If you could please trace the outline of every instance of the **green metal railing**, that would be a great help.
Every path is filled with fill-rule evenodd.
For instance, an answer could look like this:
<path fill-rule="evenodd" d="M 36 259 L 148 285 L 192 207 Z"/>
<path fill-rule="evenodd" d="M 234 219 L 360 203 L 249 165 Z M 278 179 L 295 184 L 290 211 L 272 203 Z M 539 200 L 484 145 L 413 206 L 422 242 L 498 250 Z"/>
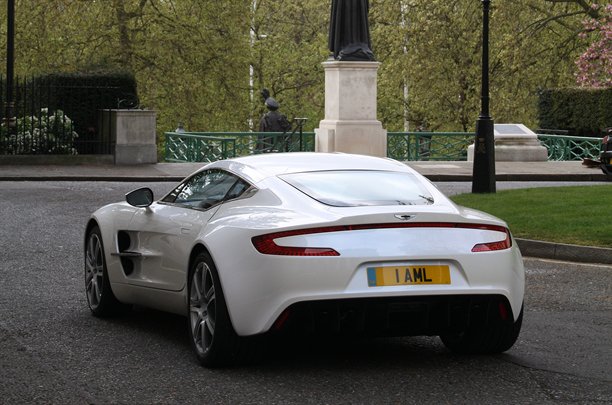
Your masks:
<path fill-rule="evenodd" d="M 306 132 L 293 134 L 270 132 L 188 132 L 181 133 L 168 132 L 165 135 L 165 160 L 169 162 L 209 162 L 228 158 L 262 153 L 279 152 L 314 151 L 315 147 L 314 132 Z M 465 160 L 468 146 L 473 142 L 474 135 L 469 133 L 450 132 L 446 133 L 436 132 L 389 132 L 388 137 L 388 156 L 398 160 Z"/>
<path fill-rule="evenodd" d="M 387 156 L 402 161 L 420 161 L 427 160 L 450 161 L 461 161 L 467 159 L 467 147 L 474 142 L 474 133 L 452 132 L 389 132 L 387 140 Z"/>
<path fill-rule="evenodd" d="M 314 132 L 307 132 L 290 134 L 286 133 L 266 132 L 166 132 L 166 146 L 165 160 L 169 162 L 210 162 L 223 159 L 254 154 L 280 152 L 314 151 L 315 147 Z M 389 132 L 388 137 L 387 156 L 402 161 L 465 161 L 467 157 L 467 148 L 474 142 L 474 134 L 461 132 Z M 600 138 L 575 137 L 544 134 L 538 134 L 538 138 L 548 150 L 549 160 L 581 160 L 585 158 L 598 158 L 601 144 Z"/>
<path fill-rule="evenodd" d="M 548 161 L 579 161 L 585 158 L 597 159 L 599 156 L 602 144 L 601 138 L 589 137 L 575 137 L 559 135 L 543 134 L 538 134 L 538 138 L 543 145 L 547 147 L 548 151 Z"/>
<path fill-rule="evenodd" d="M 165 160 L 169 162 L 210 162 L 228 158 L 235 157 L 235 138 L 202 135 L 195 133 L 165 133 Z"/>
<path fill-rule="evenodd" d="M 169 162 L 210 162 L 233 157 L 264 153 L 283 152 L 314 151 L 314 132 L 292 133 L 268 132 L 186 132 L 182 133 L 168 132 L 165 135 L 165 160 Z"/>

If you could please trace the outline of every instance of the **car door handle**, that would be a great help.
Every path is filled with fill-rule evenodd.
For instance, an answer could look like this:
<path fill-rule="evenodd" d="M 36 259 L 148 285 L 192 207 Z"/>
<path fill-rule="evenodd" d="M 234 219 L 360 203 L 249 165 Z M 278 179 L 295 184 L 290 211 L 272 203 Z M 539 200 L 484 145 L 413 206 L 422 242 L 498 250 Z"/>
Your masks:
<path fill-rule="evenodd" d="M 181 234 L 190 234 L 192 229 L 191 227 L 181 227 Z"/>

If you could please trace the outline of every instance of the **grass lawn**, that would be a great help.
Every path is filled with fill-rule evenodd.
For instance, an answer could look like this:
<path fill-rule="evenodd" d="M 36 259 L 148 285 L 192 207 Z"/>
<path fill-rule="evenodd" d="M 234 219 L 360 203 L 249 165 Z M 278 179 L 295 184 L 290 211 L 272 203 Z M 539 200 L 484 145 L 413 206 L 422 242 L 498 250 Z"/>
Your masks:
<path fill-rule="evenodd" d="M 450 197 L 457 204 L 487 212 L 506 221 L 515 237 L 538 240 L 591 246 L 612 247 L 612 185 L 593 186 L 540 188 L 500 191 L 495 194 L 464 194 Z"/>

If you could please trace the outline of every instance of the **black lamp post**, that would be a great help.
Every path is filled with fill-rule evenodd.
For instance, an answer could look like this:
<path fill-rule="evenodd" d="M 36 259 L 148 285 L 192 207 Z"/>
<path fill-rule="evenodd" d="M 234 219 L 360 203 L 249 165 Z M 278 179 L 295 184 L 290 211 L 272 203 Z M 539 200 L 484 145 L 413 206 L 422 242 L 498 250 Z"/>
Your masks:
<path fill-rule="evenodd" d="M 15 125 L 13 114 L 14 108 L 14 95 L 13 91 L 14 87 L 13 83 L 14 77 L 14 32 L 15 13 L 14 0 L 7 0 L 7 61 L 6 70 L 7 74 L 6 81 L 5 119 L 9 132 Z"/>
<path fill-rule="evenodd" d="M 489 104 L 489 18 L 490 0 L 482 0 L 483 10 L 482 60 L 482 80 L 481 103 L 481 112 L 476 124 L 476 131 L 474 149 L 472 193 L 496 193 L 495 165 L 494 132 L 494 121 L 490 115 Z"/>

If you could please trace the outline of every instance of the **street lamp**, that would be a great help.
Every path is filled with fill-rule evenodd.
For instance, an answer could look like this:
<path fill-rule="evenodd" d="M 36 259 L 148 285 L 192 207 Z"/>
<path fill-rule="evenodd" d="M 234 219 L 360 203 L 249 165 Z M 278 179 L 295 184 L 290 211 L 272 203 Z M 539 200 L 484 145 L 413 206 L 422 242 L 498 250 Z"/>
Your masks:
<path fill-rule="evenodd" d="M 490 0 L 482 0 L 483 12 L 482 55 L 482 71 L 481 112 L 476 124 L 476 129 L 474 149 L 473 177 L 472 186 L 472 193 L 496 193 L 495 165 L 494 132 L 494 122 L 490 115 L 489 104 L 489 18 Z"/>
<path fill-rule="evenodd" d="M 15 126 L 15 122 L 13 118 L 14 102 L 13 88 L 14 70 L 14 27 L 15 13 L 14 0 L 7 0 L 7 53 L 6 72 L 7 70 L 6 87 L 5 114 L 5 122 L 9 131 Z"/>

